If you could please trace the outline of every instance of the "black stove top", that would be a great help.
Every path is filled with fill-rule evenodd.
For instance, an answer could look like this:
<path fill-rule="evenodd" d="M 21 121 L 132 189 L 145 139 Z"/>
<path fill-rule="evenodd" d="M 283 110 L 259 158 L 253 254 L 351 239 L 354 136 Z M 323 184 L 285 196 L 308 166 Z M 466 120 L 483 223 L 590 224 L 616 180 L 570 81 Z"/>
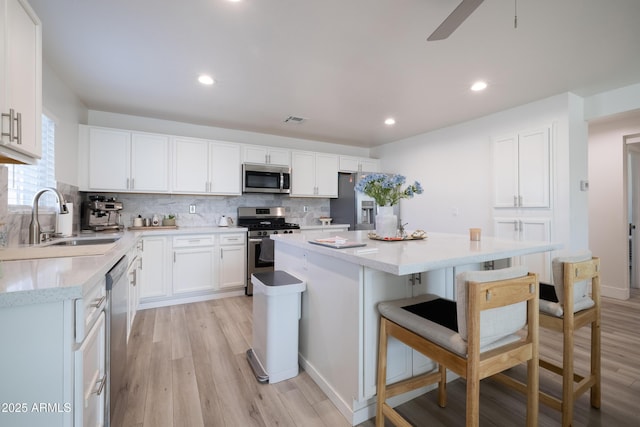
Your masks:
<path fill-rule="evenodd" d="M 275 234 L 279 231 L 286 233 L 301 229 L 299 224 L 285 222 L 285 208 L 281 207 L 263 208 L 254 208 L 242 207 L 238 209 L 238 226 L 249 228 L 249 235 L 265 236 L 271 234 Z"/>

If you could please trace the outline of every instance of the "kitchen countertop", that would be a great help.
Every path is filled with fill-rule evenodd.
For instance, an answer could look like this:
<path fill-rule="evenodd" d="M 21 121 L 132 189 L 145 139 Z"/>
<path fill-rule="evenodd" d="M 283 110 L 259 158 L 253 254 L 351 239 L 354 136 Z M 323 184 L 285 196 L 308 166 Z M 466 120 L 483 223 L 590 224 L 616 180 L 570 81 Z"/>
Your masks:
<path fill-rule="evenodd" d="M 342 229 L 347 228 L 347 229 L 351 226 L 348 224 L 333 224 L 325 225 L 319 224 L 315 224 L 313 225 L 300 225 L 300 229 L 303 230 L 321 230 Z"/>
<path fill-rule="evenodd" d="M 320 253 L 374 269 L 398 275 L 404 275 L 453 266 L 476 263 L 553 250 L 561 248 L 561 243 L 541 241 L 516 241 L 483 236 L 481 241 L 476 242 L 470 241 L 468 234 L 427 233 L 427 238 L 422 240 L 394 241 L 381 241 L 368 239 L 368 231 L 353 231 L 341 232 L 337 235 L 347 238 L 350 242 L 366 243 L 364 247 L 336 249 L 309 243 L 309 241 L 319 238 L 333 237 L 334 233 L 311 230 L 296 234 L 278 235 L 271 236 L 276 242 L 276 252 L 280 244 L 293 246 L 309 251 Z"/>
<path fill-rule="evenodd" d="M 176 229 L 165 229 L 138 231 L 126 231 L 119 233 L 122 237 L 109 249 L 102 255 L 78 256 L 17 260 L 13 261 L 0 261 L 0 308 L 4 307 L 60 301 L 68 299 L 82 298 L 83 294 L 88 291 L 87 287 L 106 274 L 117 261 L 131 249 L 140 236 L 157 235 L 214 234 L 240 232 L 246 233 L 247 229 L 242 227 L 214 227 L 180 227 Z M 92 235 L 83 233 L 78 237 L 89 237 Z"/>

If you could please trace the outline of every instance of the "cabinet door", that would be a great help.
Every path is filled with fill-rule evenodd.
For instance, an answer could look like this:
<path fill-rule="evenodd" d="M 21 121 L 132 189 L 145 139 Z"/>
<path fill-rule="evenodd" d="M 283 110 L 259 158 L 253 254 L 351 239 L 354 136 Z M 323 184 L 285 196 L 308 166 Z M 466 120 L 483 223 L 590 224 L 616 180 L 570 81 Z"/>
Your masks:
<path fill-rule="evenodd" d="M 210 168 L 209 191 L 210 193 L 230 195 L 241 195 L 241 167 L 240 146 L 237 144 L 216 142 L 212 142 L 210 146 Z"/>
<path fill-rule="evenodd" d="M 19 112 L 20 116 L 20 121 L 14 121 L 15 136 L 20 138 L 10 141 L 8 136 L 2 136 L 0 145 L 6 145 L 12 149 L 28 157 L 18 156 L 19 161 L 23 161 L 30 158 L 35 159 L 41 157 L 41 108 L 42 100 L 41 85 L 42 81 L 41 24 L 38 18 L 26 1 L 14 0 L 7 0 L 1 4 L 4 10 L 0 11 L 0 21 L 3 29 L 0 35 L 0 42 L 4 49 L 0 49 L 0 61 L 5 60 L 0 69 L 0 77 L 4 92 L 0 92 L 0 107 L 3 114 L 9 114 L 10 109 L 14 110 L 16 119 Z M 9 132 L 9 117 L 2 117 L 2 132 Z"/>
<path fill-rule="evenodd" d="M 291 182 L 292 187 L 291 196 L 313 196 L 315 193 L 315 157 L 313 152 L 292 152 L 292 172 Z"/>
<path fill-rule="evenodd" d="M 268 158 L 268 163 L 274 165 L 278 165 L 291 166 L 291 154 L 290 150 L 284 149 L 274 148 L 270 148 L 267 154 Z"/>
<path fill-rule="evenodd" d="M 342 172 L 359 172 L 360 164 L 359 159 L 355 157 L 345 156 L 339 156 L 339 170 Z"/>
<path fill-rule="evenodd" d="M 92 190 L 128 190 L 129 186 L 130 168 L 130 133 L 125 131 L 97 128 L 89 128 L 89 166 L 88 170 L 89 178 L 89 188 Z"/>
<path fill-rule="evenodd" d="M 170 278 L 166 268 L 169 264 L 167 261 L 169 252 L 167 237 L 155 236 L 153 237 L 143 237 L 143 244 L 141 278 L 141 283 L 139 292 L 140 298 L 160 297 L 169 295 L 169 288 L 168 284 Z"/>
<path fill-rule="evenodd" d="M 493 140 L 493 154 L 494 186 L 494 207 L 516 207 L 518 203 L 518 143 L 517 134 Z"/>
<path fill-rule="evenodd" d="M 338 197 L 338 156 L 329 154 L 317 153 L 315 166 L 316 174 L 316 195 L 327 197 Z"/>
<path fill-rule="evenodd" d="M 131 137 L 131 176 L 130 189 L 134 191 L 155 192 L 167 192 L 169 189 L 169 137 L 161 135 L 133 133 Z"/>
<path fill-rule="evenodd" d="M 175 249 L 173 253 L 173 293 L 177 294 L 189 292 L 211 290 L 216 288 L 217 282 L 214 276 L 215 266 L 214 247 L 198 247 L 196 248 L 183 248 Z"/>
<path fill-rule="evenodd" d="M 173 192 L 200 193 L 206 193 L 208 188 L 208 167 L 209 163 L 208 156 L 208 141 L 188 138 L 175 138 L 173 142 L 173 183 L 172 188 Z"/>
<path fill-rule="evenodd" d="M 360 162 L 360 168 L 361 172 L 379 172 L 380 170 L 380 164 L 379 160 L 375 159 L 361 159 Z"/>
<path fill-rule="evenodd" d="M 547 128 L 519 134 L 518 154 L 519 202 L 519 207 L 550 207 L 550 152 L 549 131 Z"/>
<path fill-rule="evenodd" d="M 526 241 L 550 241 L 551 235 L 550 219 L 523 218 L 521 221 L 521 240 Z M 549 282 L 551 279 L 551 252 L 543 252 L 520 257 L 520 263 L 526 265 L 530 271 L 538 274 L 539 280 Z"/>
<path fill-rule="evenodd" d="M 243 162 L 249 163 L 260 164 L 266 164 L 268 157 L 267 148 L 259 146 L 247 146 L 249 145 L 243 147 Z"/>
<path fill-rule="evenodd" d="M 74 362 L 74 376 L 75 380 L 74 389 L 74 405 L 75 426 L 98 426 L 103 425 L 105 413 L 106 381 L 106 333 L 105 316 L 103 312 L 86 337 L 83 343 L 75 353 Z"/>
<path fill-rule="evenodd" d="M 245 266 L 246 262 L 246 245 L 235 245 L 233 246 L 220 246 L 220 253 L 219 276 L 219 288 L 222 289 L 232 287 L 241 287 L 245 286 L 246 282 Z"/>

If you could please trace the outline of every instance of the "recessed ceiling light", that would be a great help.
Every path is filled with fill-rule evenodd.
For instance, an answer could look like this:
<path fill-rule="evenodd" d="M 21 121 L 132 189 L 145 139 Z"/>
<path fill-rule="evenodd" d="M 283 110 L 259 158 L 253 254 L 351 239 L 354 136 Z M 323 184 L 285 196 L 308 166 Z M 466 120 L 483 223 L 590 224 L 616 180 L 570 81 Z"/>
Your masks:
<path fill-rule="evenodd" d="M 395 119 L 390 117 L 390 118 L 385 119 L 384 123 L 389 126 L 394 125 L 396 123 Z"/>
<path fill-rule="evenodd" d="M 471 90 L 474 91 L 481 91 L 487 88 L 487 83 L 483 81 L 477 81 L 471 86 Z"/>
<path fill-rule="evenodd" d="M 214 80 L 211 76 L 202 74 L 198 78 L 198 80 L 201 84 L 206 85 L 212 85 L 214 84 Z"/>

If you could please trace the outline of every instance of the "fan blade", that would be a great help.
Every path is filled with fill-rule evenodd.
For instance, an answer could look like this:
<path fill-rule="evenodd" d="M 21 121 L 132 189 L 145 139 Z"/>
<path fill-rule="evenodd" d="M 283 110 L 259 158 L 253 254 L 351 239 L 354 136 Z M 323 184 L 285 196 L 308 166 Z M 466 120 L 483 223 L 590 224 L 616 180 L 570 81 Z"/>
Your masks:
<path fill-rule="evenodd" d="M 463 21 L 467 19 L 484 0 L 463 0 L 456 8 L 440 25 L 427 39 L 429 41 L 433 41 L 445 39 L 451 35 L 462 23 Z"/>

